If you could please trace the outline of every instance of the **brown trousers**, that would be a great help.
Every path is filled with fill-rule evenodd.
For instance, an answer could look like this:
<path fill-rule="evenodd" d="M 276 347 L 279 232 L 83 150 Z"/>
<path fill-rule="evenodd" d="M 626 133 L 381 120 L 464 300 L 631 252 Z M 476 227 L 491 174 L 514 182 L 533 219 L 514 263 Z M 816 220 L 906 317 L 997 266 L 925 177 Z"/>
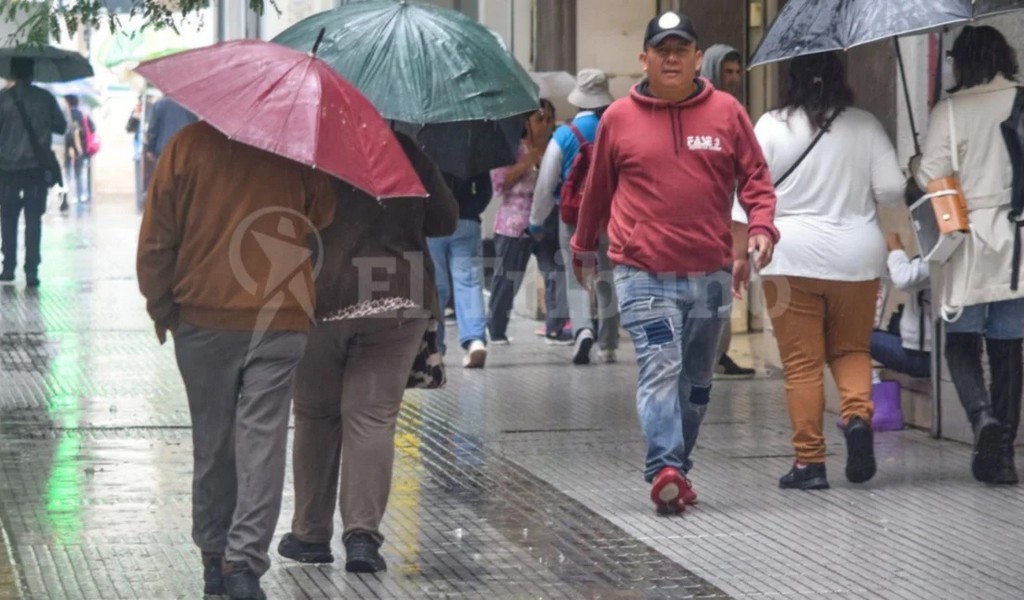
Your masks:
<path fill-rule="evenodd" d="M 296 371 L 294 407 L 295 425 L 293 456 L 295 510 L 291 532 L 303 542 L 328 543 L 332 537 L 335 506 L 339 505 L 345 534 L 359 530 L 369 532 L 382 542 L 379 526 L 385 511 L 391 487 L 396 423 L 409 373 L 428 323 L 428 319 L 398 319 L 387 315 L 320 323 L 310 331 L 306 352 Z"/>
<path fill-rule="evenodd" d="M 845 423 L 854 417 L 860 417 L 869 423 L 873 414 L 870 346 L 879 280 L 848 282 L 784 276 L 764 277 L 766 303 L 784 367 L 788 407 L 793 429 L 792 441 L 797 462 L 806 463 L 824 463 L 826 452 L 823 424 L 825 401 L 823 367 L 828 363 L 839 390 L 841 415 Z"/>

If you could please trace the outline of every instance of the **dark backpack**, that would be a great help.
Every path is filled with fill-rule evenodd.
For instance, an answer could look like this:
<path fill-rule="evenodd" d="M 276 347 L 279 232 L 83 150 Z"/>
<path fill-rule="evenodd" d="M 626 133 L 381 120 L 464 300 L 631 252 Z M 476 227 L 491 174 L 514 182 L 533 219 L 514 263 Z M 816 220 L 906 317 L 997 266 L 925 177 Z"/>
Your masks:
<path fill-rule="evenodd" d="M 592 161 L 593 144 L 586 139 L 574 124 L 568 123 L 567 125 L 577 139 L 580 147 L 569 169 L 560 191 L 560 216 L 563 222 L 570 225 L 577 225 L 578 218 L 586 181 Z"/>
<path fill-rule="evenodd" d="M 1019 87 L 1008 119 L 1001 123 L 1001 130 L 1010 156 L 1013 169 L 1010 218 L 1015 228 L 1015 233 L 1011 279 L 1011 289 L 1017 291 L 1020 277 L 1021 247 L 1021 229 L 1024 225 L 1022 218 L 1024 211 L 1024 87 Z"/>

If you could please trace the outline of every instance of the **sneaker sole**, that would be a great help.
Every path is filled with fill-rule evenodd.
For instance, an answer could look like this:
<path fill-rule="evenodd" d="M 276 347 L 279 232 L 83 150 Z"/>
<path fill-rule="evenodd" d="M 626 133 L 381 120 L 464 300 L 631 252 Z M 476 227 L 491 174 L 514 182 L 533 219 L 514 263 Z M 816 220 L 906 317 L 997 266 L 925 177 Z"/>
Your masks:
<path fill-rule="evenodd" d="M 469 353 L 468 358 L 464 363 L 464 368 L 481 368 L 485 366 L 487 355 L 487 351 L 484 349 L 479 349 Z"/>
<path fill-rule="evenodd" d="M 993 422 L 981 428 L 978 437 L 978 441 L 972 456 L 972 475 L 979 481 L 987 483 L 995 483 L 998 472 L 998 465 L 1000 453 L 1001 427 L 998 422 Z"/>
<path fill-rule="evenodd" d="M 848 457 L 845 474 L 850 483 L 863 483 L 868 481 L 875 475 L 877 467 L 873 449 L 873 431 L 867 427 L 858 427 L 847 434 Z"/>
<path fill-rule="evenodd" d="M 595 340 L 591 338 L 587 338 L 579 341 L 579 345 L 574 354 L 572 362 L 577 365 L 583 365 L 591 363 L 590 352 Z"/>

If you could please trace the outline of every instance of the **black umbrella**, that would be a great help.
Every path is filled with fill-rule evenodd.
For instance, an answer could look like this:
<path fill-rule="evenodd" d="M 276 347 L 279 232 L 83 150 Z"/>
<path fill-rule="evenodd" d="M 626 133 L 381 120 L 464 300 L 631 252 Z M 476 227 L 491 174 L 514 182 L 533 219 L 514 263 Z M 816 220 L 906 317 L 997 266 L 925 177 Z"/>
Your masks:
<path fill-rule="evenodd" d="M 404 133 L 417 141 L 427 155 L 432 158 L 440 170 L 464 179 L 489 170 L 516 162 L 518 146 L 528 114 L 496 120 L 462 121 L 427 124 L 417 124 L 394 120 L 391 125 L 395 130 Z"/>
<path fill-rule="evenodd" d="M 972 19 L 968 0 L 792 0 L 787 3 L 771 26 L 752 57 L 749 68 L 808 54 L 847 49 L 883 39 L 922 32 Z M 988 0 L 996 4 L 1000 0 Z"/>
<path fill-rule="evenodd" d="M 94 72 L 88 60 L 80 54 L 60 49 L 50 46 L 17 48 L 19 47 L 0 48 L 0 78 L 11 79 L 11 58 L 28 58 L 34 61 L 34 80 L 40 82 L 64 82 L 93 76 Z"/>

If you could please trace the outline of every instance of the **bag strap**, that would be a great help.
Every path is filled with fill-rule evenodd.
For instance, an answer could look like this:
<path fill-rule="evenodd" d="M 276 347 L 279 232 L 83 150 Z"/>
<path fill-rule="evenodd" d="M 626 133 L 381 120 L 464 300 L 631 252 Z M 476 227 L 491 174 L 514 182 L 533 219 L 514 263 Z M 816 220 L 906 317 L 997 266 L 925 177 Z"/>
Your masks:
<path fill-rule="evenodd" d="M 816 136 L 802 154 L 790 168 L 777 180 L 773 184 L 776 188 L 792 175 L 792 174 L 810 153 L 827 131 L 831 125 L 839 115 L 841 111 L 838 108 L 826 122 L 824 126 L 820 129 Z"/>
<path fill-rule="evenodd" d="M 953 104 L 953 99 L 949 98 L 947 103 L 948 111 L 951 157 L 953 173 L 959 180 L 960 174 L 960 168 L 958 142 L 956 130 L 956 122 Z"/>
<path fill-rule="evenodd" d="M 571 122 L 566 124 L 574 135 L 581 147 L 588 142 L 582 134 L 580 130 Z"/>
<path fill-rule="evenodd" d="M 918 305 L 919 315 L 919 338 L 918 351 L 924 351 L 925 331 L 925 311 L 924 307 L 925 303 L 924 297 L 926 290 L 923 289 L 917 292 L 916 297 Z"/>
<path fill-rule="evenodd" d="M 15 95 L 14 101 L 23 123 L 25 129 L 29 136 L 31 146 L 37 162 L 39 163 L 39 168 L 46 169 L 46 163 L 44 151 L 40 146 L 39 142 L 29 118 L 27 112 L 21 99 Z"/>

